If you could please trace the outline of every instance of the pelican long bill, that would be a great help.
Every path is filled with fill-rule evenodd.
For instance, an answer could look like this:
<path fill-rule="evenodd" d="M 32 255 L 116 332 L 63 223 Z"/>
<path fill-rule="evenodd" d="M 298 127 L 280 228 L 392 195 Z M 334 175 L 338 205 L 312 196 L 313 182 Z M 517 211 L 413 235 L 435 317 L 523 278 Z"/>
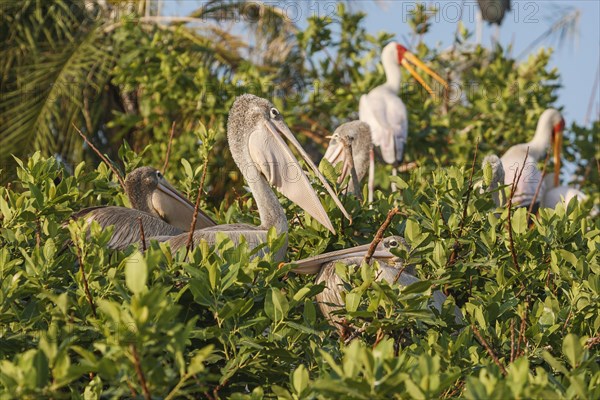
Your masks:
<path fill-rule="evenodd" d="M 294 146 L 306 163 L 313 171 L 323 185 L 345 217 L 352 223 L 352 218 L 346 210 L 334 191 L 309 156 L 283 121 L 273 121 L 265 123 L 266 128 L 279 140 L 281 145 L 287 150 L 292 158 L 297 164 L 298 170 L 304 174 L 298 162 L 292 154 L 289 148 L 282 139 L 282 135 Z M 327 220 L 329 220 L 328 215 L 323 211 Z M 309 183 L 312 193 L 316 194 Z M 298 205 L 303 206 L 301 204 L 297 203 Z M 333 232 L 335 230 L 329 229 Z"/>
<path fill-rule="evenodd" d="M 298 161 L 284 141 L 278 131 L 270 122 L 266 122 L 262 128 L 258 128 L 249 136 L 248 145 L 251 159 L 270 184 L 286 197 L 299 206 L 334 234 L 335 230 L 325 210 Z"/>
<path fill-rule="evenodd" d="M 339 250 L 326 253 L 291 262 L 287 265 L 294 265 L 292 271 L 298 274 L 308 275 L 318 273 L 323 264 L 333 261 L 353 257 L 363 257 L 367 254 L 370 244 L 365 244 L 346 249 Z M 395 259 L 395 255 L 391 253 L 389 249 L 385 247 L 384 243 L 380 241 L 372 257 L 381 261 L 389 261 Z"/>
<path fill-rule="evenodd" d="M 190 222 L 193 218 L 194 206 L 188 199 L 174 188 L 164 179 L 160 179 L 157 186 L 157 190 L 154 191 L 151 198 L 153 207 L 156 211 L 165 221 L 174 226 L 185 231 L 190 230 Z M 202 228 L 217 225 L 210 217 L 199 209 L 197 220 L 197 228 Z"/>

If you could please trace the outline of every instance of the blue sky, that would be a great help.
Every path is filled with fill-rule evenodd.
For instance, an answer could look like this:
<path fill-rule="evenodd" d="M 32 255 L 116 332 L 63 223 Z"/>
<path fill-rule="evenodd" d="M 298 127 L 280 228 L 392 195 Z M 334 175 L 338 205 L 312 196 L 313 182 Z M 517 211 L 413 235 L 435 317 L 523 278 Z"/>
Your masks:
<path fill-rule="evenodd" d="M 550 1 L 512 0 L 513 11 L 507 14 L 500 29 L 499 41 L 505 48 L 512 43 L 514 57 L 522 53 L 532 42 L 550 28 L 552 24 L 566 13 L 576 9 L 580 11 L 579 26 L 575 39 L 567 39 L 560 47 L 557 40 L 545 40 L 529 51 L 535 53 L 542 47 L 554 47 L 554 52 L 551 59 L 551 66 L 559 69 L 563 86 L 558 93 L 557 106 L 564 106 L 564 115 L 568 125 L 573 121 L 584 125 L 590 99 L 593 94 L 592 120 L 600 118 L 600 92 L 598 83 L 593 87 L 600 63 L 600 0 L 568 1 Z M 389 0 L 355 0 L 351 6 L 366 13 L 366 29 L 371 33 L 382 31 L 393 33 L 399 42 L 406 42 L 410 36 L 410 29 L 407 23 L 409 10 L 414 7 L 415 1 Z M 477 7 L 477 0 L 439 0 L 423 2 L 434 5 L 440 10 L 437 18 L 426 38 L 428 45 L 445 48 L 451 45 L 462 5 L 463 5 L 462 21 L 469 31 L 475 32 L 476 22 L 475 14 Z M 336 1 L 303 1 L 265 0 L 264 3 L 276 5 L 285 9 L 290 17 L 297 21 L 301 27 L 309 13 L 318 13 L 326 15 L 334 10 Z M 203 1 L 189 0 L 164 0 L 162 14 L 167 15 L 185 15 L 202 5 Z M 482 43 L 485 47 L 490 45 L 495 28 L 484 24 Z"/>

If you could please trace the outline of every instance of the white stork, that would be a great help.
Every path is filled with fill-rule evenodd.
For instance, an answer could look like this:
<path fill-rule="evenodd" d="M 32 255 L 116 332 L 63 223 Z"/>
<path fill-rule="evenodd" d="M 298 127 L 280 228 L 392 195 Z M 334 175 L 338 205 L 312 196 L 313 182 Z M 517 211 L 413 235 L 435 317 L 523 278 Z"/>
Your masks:
<path fill-rule="evenodd" d="M 368 123 L 371 128 L 373 145 L 380 149 L 383 160 L 388 164 L 394 165 L 393 174 L 397 174 L 396 168 L 403 159 L 408 130 L 408 119 L 406 107 L 398 95 L 400 89 L 401 77 L 400 65 L 404 66 L 411 74 L 432 95 L 432 90 L 417 73 L 409 63 L 413 63 L 435 79 L 447 88 L 448 84 L 438 75 L 420 61 L 403 46 L 395 42 L 391 42 L 383 48 L 381 58 L 387 81 L 361 97 L 359 105 L 359 120 Z"/>
<path fill-rule="evenodd" d="M 534 137 L 530 142 L 514 145 L 500 158 L 505 172 L 505 185 L 511 185 L 525 163 L 522 174 L 516 185 L 516 189 L 513 198 L 513 204 L 518 204 L 522 206 L 529 206 L 534 197 L 543 175 L 537 166 L 537 162 L 544 156 L 549 145 L 553 145 L 555 174 L 554 178 L 554 186 L 558 186 L 558 181 L 561 162 L 560 155 L 562 144 L 562 139 L 565 122 L 560 112 L 555 109 L 547 109 L 542 114 L 538 122 Z M 544 194 L 547 190 L 542 181 L 539 193 Z"/>

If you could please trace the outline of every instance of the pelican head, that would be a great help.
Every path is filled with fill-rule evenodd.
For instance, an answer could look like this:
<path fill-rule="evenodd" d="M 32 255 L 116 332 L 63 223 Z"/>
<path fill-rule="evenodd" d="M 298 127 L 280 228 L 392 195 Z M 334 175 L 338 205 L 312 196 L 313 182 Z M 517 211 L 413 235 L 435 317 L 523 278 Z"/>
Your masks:
<path fill-rule="evenodd" d="M 347 151 L 343 149 L 350 147 L 354 165 L 359 182 L 363 178 L 367 171 L 369 163 L 370 154 L 372 147 L 372 143 L 370 127 L 367 123 L 360 121 L 351 121 L 341 125 L 334 131 L 324 157 L 333 165 L 342 161 L 344 162 L 340 178 L 340 182 L 344 180 L 349 173 L 350 169 L 350 161 L 346 155 Z"/>
<path fill-rule="evenodd" d="M 415 70 L 412 66 L 411 63 L 418 67 L 448 89 L 448 83 L 403 46 L 394 41 L 385 46 L 382 52 L 382 61 L 385 66 L 394 63 L 407 69 L 412 76 L 432 95 L 435 93 L 433 91 Z"/>
<path fill-rule="evenodd" d="M 184 231 L 188 231 L 191 225 L 194 211 L 194 205 L 182 194 L 173 187 L 164 177 L 159 171 L 151 167 L 140 167 L 128 174 L 125 180 L 125 189 L 131 204 L 132 208 L 154 215 L 162 219 L 166 222 Z M 199 211 L 198 220 L 198 227 L 214 226 L 215 224 L 210 217 Z"/>
<path fill-rule="evenodd" d="M 293 265 L 292 271 L 298 274 L 308 275 L 318 273 L 323 265 L 329 262 L 358 257 L 364 258 L 370 249 L 371 244 L 366 244 L 345 249 L 333 251 L 299 260 L 293 261 L 287 264 Z M 393 250 L 403 248 L 410 252 L 410 248 L 403 237 L 397 236 L 389 236 L 383 239 L 376 247 L 372 254 L 372 258 L 380 262 L 384 262 L 392 265 L 404 261 L 392 253 Z"/>
<path fill-rule="evenodd" d="M 299 206 L 333 233 L 336 233 L 331 222 L 309 180 L 284 140 L 288 140 L 311 168 L 347 218 L 351 219 L 332 189 L 285 123 L 279 110 L 269 101 L 250 94 L 246 94 L 236 98 L 229 114 L 227 129 L 228 142 L 233 158 L 250 186 L 265 180 L 290 200 Z"/>

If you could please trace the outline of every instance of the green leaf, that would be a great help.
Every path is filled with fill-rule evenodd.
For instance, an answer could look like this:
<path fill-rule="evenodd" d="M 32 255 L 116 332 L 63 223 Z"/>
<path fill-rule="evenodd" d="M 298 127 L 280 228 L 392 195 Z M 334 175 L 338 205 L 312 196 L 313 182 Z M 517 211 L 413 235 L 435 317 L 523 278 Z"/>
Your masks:
<path fill-rule="evenodd" d="M 405 234 L 406 238 L 412 243 L 419 237 L 421 233 L 421 229 L 419 223 L 413 220 L 413 219 L 409 219 L 406 221 Z"/>
<path fill-rule="evenodd" d="M 264 309 L 267 315 L 272 321 L 277 322 L 282 320 L 287 314 L 289 310 L 289 304 L 287 298 L 276 288 L 270 288 L 265 299 Z"/>
<path fill-rule="evenodd" d="M 301 394 L 308 386 L 309 380 L 309 376 L 308 372 L 303 364 L 300 364 L 295 370 L 292 375 L 292 382 L 294 389 L 297 394 Z"/>
<path fill-rule="evenodd" d="M 526 207 L 521 207 L 516 209 L 511 219 L 512 227 L 514 232 L 518 234 L 523 234 L 528 230 L 527 211 Z"/>
<path fill-rule="evenodd" d="M 214 345 L 208 345 L 196 353 L 192 359 L 191 359 L 189 364 L 187 368 L 187 375 L 194 375 L 204 370 L 204 363 L 206 359 L 212 352 Z"/>
<path fill-rule="evenodd" d="M 346 310 L 349 312 L 353 312 L 357 310 L 360 303 L 362 293 L 358 292 L 351 292 L 346 294 L 345 299 Z"/>
<path fill-rule="evenodd" d="M 573 334 L 568 334 L 563 341 L 562 349 L 563 353 L 566 357 L 572 367 L 575 368 L 581 361 L 584 350 L 581 344 L 577 335 Z"/>
<path fill-rule="evenodd" d="M 148 273 L 146 262 L 143 255 L 138 251 L 126 259 L 125 263 L 125 271 L 126 285 L 132 293 L 137 294 L 143 291 L 146 285 Z"/>
<path fill-rule="evenodd" d="M 395 183 L 398 189 L 401 190 L 408 188 L 409 186 L 403 179 L 398 176 L 393 176 L 393 175 L 389 177 L 390 181 L 390 182 Z"/>

